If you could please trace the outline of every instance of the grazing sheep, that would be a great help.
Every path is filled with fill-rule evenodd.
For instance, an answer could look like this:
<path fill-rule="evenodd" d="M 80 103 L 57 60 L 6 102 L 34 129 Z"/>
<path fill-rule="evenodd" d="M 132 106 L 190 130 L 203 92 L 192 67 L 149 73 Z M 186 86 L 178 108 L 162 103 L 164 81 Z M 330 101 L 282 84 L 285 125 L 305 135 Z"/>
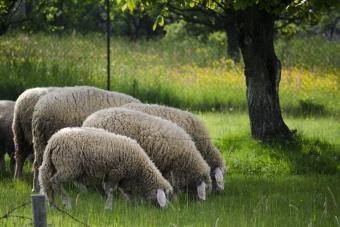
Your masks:
<path fill-rule="evenodd" d="M 34 150 L 34 159 L 33 168 L 34 172 L 33 183 L 33 191 L 38 192 L 39 190 L 38 175 L 38 169 L 42 162 L 43 153 L 48 140 L 54 133 L 60 129 L 67 127 L 80 126 L 87 116 L 96 111 L 104 108 L 120 106 L 132 102 L 139 102 L 139 100 L 127 95 L 115 92 L 110 92 L 93 87 L 76 87 L 70 88 L 71 87 L 51 92 L 40 98 L 35 107 L 32 120 L 32 130 Z"/>
<path fill-rule="evenodd" d="M 166 203 L 166 194 L 172 193 L 172 187 L 168 181 L 164 178 L 156 167 L 136 141 L 129 138 L 111 133 L 101 129 L 89 128 L 64 128 L 53 135 L 48 142 L 44 153 L 43 162 L 40 168 L 39 179 L 42 191 L 47 197 L 50 203 L 54 202 L 53 194 L 56 192 L 61 194 L 64 205 L 69 208 L 71 204 L 63 188 L 62 184 L 68 182 L 79 181 L 87 184 L 91 183 L 98 184 L 103 183 L 105 191 L 107 195 L 106 208 L 112 209 L 112 190 L 118 187 L 124 191 L 144 196 L 148 200 L 153 201 L 157 201 L 161 207 L 165 207 Z"/>
<path fill-rule="evenodd" d="M 153 104 L 154 105 L 147 104 L 132 103 L 122 106 L 126 108 L 139 111 L 152 115 L 160 117 L 164 119 L 169 120 L 175 123 L 179 126 L 183 128 L 192 138 L 195 143 L 196 147 L 200 152 L 210 167 L 211 169 L 211 176 L 213 180 L 213 184 L 215 189 L 219 191 L 224 190 L 224 182 L 225 164 L 222 156 L 218 149 L 212 144 L 208 131 L 204 125 L 196 116 L 189 112 L 174 108 L 170 107 Z"/>
<path fill-rule="evenodd" d="M 21 94 L 18 98 L 16 102 L 14 110 L 14 114 L 12 128 L 14 137 L 15 151 L 16 166 L 15 171 L 15 178 L 22 176 L 24 162 L 28 156 L 33 154 L 32 131 L 32 118 L 35 105 L 41 97 L 52 91 L 57 88 L 52 87 L 48 87 L 44 88 L 42 87 L 40 88 L 36 88 L 28 89 Z"/>
<path fill-rule="evenodd" d="M 210 189 L 211 185 L 210 168 L 196 148 L 190 136 L 181 128 L 172 122 L 137 111 L 131 110 L 124 108 L 110 108 L 98 111 L 89 116 L 83 123 L 83 127 L 90 127 L 103 128 L 111 132 L 127 136 L 137 141 L 153 161 L 162 173 L 165 178 L 170 182 L 176 191 L 184 189 L 197 190 L 198 198 L 205 201 L 206 187 Z"/>
<path fill-rule="evenodd" d="M 6 171 L 6 166 L 5 159 L 6 151 L 10 157 L 10 172 L 13 176 L 15 161 L 14 156 L 14 152 L 13 135 L 11 127 L 13 118 L 13 114 L 15 102 L 11 101 L 7 101 L 3 100 L 5 101 L 0 101 L 0 165 L 2 174 L 4 175 Z"/>

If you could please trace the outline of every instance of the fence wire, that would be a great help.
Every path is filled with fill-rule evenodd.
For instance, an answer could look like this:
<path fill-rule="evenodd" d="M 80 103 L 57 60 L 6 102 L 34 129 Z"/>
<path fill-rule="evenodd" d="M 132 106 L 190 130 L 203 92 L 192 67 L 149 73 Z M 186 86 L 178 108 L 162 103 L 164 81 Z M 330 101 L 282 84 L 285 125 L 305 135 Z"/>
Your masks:
<path fill-rule="evenodd" d="M 20 203 L 19 205 L 15 206 L 10 206 L 4 214 L 0 217 L 0 221 L 5 220 L 7 220 L 11 218 L 16 218 L 30 221 L 30 223 L 26 223 L 32 225 L 33 223 L 33 218 L 18 214 L 15 214 L 13 213 L 21 208 L 24 208 L 31 205 L 32 203 L 31 198 L 30 200 L 26 200 Z M 78 223 L 82 225 L 83 226 L 90 227 L 90 225 L 82 221 L 78 218 L 71 214 L 70 213 L 54 204 L 49 204 L 51 205 L 49 206 L 54 208 L 60 213 L 67 216 L 73 220 L 73 221 Z"/>
<path fill-rule="evenodd" d="M 84 226 L 89 227 L 90 227 L 90 225 L 82 221 L 78 218 L 72 215 L 68 212 L 65 210 L 60 208 L 54 204 L 50 204 L 52 208 L 53 207 L 54 208 L 59 212 L 67 216 L 73 220 L 74 221 Z"/>
<path fill-rule="evenodd" d="M 0 221 L 6 219 L 13 218 L 17 218 L 21 219 L 28 220 L 32 221 L 32 218 L 20 215 L 14 214 L 13 213 L 19 209 L 21 208 L 28 207 L 26 206 L 31 205 L 31 200 L 27 200 L 14 207 L 8 208 L 6 212 L 0 217 Z"/>

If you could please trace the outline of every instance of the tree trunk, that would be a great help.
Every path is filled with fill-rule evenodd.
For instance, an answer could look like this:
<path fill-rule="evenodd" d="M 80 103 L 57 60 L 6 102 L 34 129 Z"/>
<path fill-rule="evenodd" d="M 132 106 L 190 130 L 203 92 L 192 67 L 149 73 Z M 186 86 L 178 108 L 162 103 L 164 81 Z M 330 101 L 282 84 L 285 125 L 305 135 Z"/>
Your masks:
<path fill-rule="evenodd" d="M 291 138 L 292 133 L 286 125 L 283 120 L 281 113 L 279 98 L 279 86 L 281 75 L 281 64 L 275 53 L 274 46 L 274 25 L 275 17 L 265 11 L 255 7 L 251 7 L 241 12 L 238 18 L 237 23 L 239 34 L 239 42 L 245 66 L 245 73 L 247 90 L 246 92 L 248 104 L 249 114 L 252 136 L 257 139 L 264 140 L 282 138 Z"/>
<path fill-rule="evenodd" d="M 235 23 L 231 23 L 228 21 L 225 25 L 225 30 L 227 37 L 227 50 L 228 56 L 230 56 L 234 61 L 238 63 L 240 60 L 240 49 L 237 31 Z"/>

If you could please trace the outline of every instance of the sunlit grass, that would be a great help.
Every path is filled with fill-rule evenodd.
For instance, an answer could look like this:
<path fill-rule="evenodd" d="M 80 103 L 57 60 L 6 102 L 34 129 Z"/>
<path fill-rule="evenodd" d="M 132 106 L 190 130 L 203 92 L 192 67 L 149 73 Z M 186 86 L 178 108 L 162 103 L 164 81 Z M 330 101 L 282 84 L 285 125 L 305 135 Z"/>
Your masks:
<path fill-rule="evenodd" d="M 111 89 L 134 95 L 145 102 L 156 102 L 178 107 L 199 110 L 227 109 L 231 108 L 244 111 L 247 107 L 245 94 L 246 90 L 242 64 L 236 64 L 221 53 L 221 48 L 192 40 L 180 42 L 150 41 L 129 42 L 123 39 L 112 39 L 111 59 L 112 78 Z M 86 84 L 106 88 L 106 56 L 104 35 L 94 34 L 84 36 L 78 35 L 56 36 L 41 34 L 33 35 L 13 34 L 0 38 L 0 99 L 8 98 L 15 99 L 25 88 L 39 86 L 57 86 Z M 340 45 L 336 43 L 328 44 L 326 40 L 310 39 L 305 46 L 314 58 L 318 59 L 324 64 L 315 64 L 308 54 L 302 51 L 301 43 L 295 45 L 293 41 L 277 41 L 278 53 L 282 56 L 283 66 L 280 93 L 282 108 L 285 113 L 301 116 L 339 116 L 340 110 L 340 103 L 339 78 L 340 66 L 333 63 L 340 56 Z M 332 45 L 339 52 L 330 51 Z M 293 44 L 285 46 L 284 42 L 293 42 Z M 325 50 L 319 53 L 321 46 Z M 304 56 L 307 62 L 302 62 Z"/>

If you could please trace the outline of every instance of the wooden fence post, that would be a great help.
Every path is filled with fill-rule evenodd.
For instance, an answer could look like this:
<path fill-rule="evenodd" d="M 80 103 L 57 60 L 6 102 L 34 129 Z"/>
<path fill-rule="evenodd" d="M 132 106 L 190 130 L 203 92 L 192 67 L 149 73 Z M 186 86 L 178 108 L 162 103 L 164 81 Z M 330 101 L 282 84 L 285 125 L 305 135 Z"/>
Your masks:
<path fill-rule="evenodd" d="M 36 227 L 47 227 L 47 213 L 45 199 L 45 197 L 46 196 L 37 194 L 38 195 L 32 195 L 32 203 L 33 221 L 33 226 Z"/>

